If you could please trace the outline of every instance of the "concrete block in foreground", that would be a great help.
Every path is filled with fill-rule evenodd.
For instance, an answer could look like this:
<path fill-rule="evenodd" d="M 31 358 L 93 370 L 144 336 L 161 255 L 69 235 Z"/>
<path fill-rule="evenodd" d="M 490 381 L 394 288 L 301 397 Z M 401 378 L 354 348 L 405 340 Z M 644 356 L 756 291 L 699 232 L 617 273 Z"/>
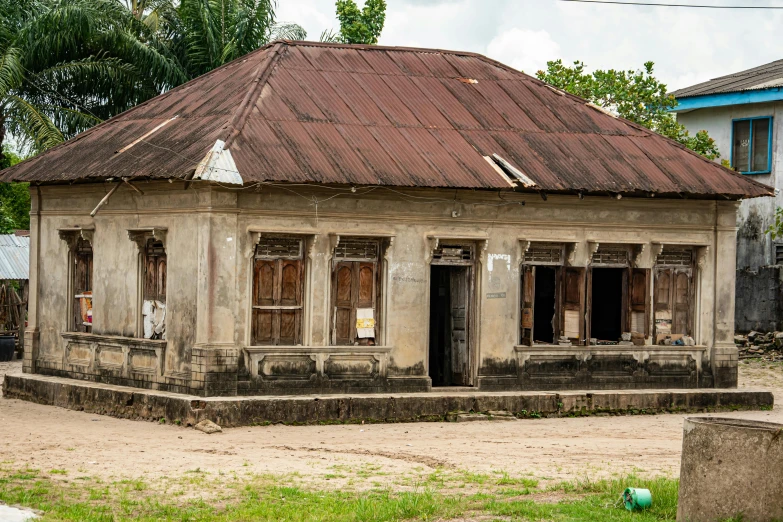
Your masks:
<path fill-rule="evenodd" d="M 3 388 L 5 397 L 123 418 L 195 425 L 201 420 L 208 419 L 224 427 L 274 423 L 294 424 L 443 421 L 453 417 L 456 412 L 493 413 L 508 412 L 519 418 L 559 417 L 564 416 L 644 414 L 716 411 L 772 408 L 774 398 L 770 392 L 702 389 L 692 390 L 651 390 L 536 392 L 497 392 L 461 391 L 383 394 L 353 394 L 305 396 L 203 397 L 32 374 L 6 374 Z"/>
<path fill-rule="evenodd" d="M 685 522 L 711 522 L 719 520 L 740 519 L 745 522 L 767 522 L 783 520 L 783 424 L 729 418 L 693 417 L 685 418 L 677 520 Z"/>

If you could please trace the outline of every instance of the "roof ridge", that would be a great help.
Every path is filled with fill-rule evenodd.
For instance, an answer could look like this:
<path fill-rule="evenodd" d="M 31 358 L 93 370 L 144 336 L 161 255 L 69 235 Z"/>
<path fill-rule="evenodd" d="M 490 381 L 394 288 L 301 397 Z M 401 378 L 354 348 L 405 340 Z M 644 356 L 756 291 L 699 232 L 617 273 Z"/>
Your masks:
<path fill-rule="evenodd" d="M 224 147 L 228 148 L 244 127 L 248 117 L 252 110 L 269 78 L 270 75 L 279 61 L 281 56 L 281 51 L 284 47 L 281 43 L 276 41 L 268 47 L 276 46 L 274 53 L 269 58 L 266 64 L 259 65 L 258 76 L 251 82 L 251 86 L 240 104 L 237 108 L 230 123 L 231 130 L 225 141 Z"/>

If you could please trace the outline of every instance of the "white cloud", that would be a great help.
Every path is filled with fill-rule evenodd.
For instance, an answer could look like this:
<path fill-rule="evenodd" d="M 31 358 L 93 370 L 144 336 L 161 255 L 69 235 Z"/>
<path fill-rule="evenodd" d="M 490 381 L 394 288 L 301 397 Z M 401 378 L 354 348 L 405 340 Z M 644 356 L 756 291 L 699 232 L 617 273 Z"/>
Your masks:
<path fill-rule="evenodd" d="M 559 44 L 555 42 L 547 31 L 539 30 L 521 29 L 517 27 L 503 31 L 492 39 L 487 46 L 486 53 L 489 57 L 532 75 L 539 70 L 546 68 L 546 61 L 560 57 L 561 52 Z"/>
<path fill-rule="evenodd" d="M 674 89 L 783 58 L 779 41 L 779 29 L 783 24 L 783 11 L 690 9 L 569 3 L 550 0 L 387 0 L 388 7 L 385 27 L 379 42 L 384 45 L 405 45 L 479 52 L 532 74 L 545 66 L 546 61 L 561 57 L 567 64 L 580 59 L 591 69 L 639 69 L 648 60 L 654 61 L 656 77 Z M 317 39 L 323 29 L 338 29 L 334 0 L 279 0 L 278 15 L 281 20 L 299 22 L 308 31 L 310 39 Z M 713 4 L 740 4 L 742 0 L 709 0 Z M 760 5 L 780 5 L 779 0 L 753 0 Z"/>

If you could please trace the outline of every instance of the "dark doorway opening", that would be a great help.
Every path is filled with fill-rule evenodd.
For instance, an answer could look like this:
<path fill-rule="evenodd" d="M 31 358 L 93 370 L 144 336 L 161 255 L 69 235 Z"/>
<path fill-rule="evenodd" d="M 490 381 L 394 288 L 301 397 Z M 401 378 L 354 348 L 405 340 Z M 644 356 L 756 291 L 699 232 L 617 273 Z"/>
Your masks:
<path fill-rule="evenodd" d="M 471 384 L 469 346 L 470 311 L 469 306 L 469 284 L 470 266 L 446 266 L 434 265 L 431 267 L 430 294 L 429 372 L 433 386 L 466 386 Z"/>
<path fill-rule="evenodd" d="M 623 281 L 626 270 L 621 268 L 593 268 L 591 285 L 592 289 L 591 310 L 591 336 L 601 341 L 619 341 L 622 333 L 623 305 Z"/>
<path fill-rule="evenodd" d="M 538 266 L 535 270 L 535 297 L 534 330 L 535 343 L 553 344 L 554 340 L 554 327 L 553 323 L 555 314 L 556 300 L 556 271 L 554 267 Z"/>

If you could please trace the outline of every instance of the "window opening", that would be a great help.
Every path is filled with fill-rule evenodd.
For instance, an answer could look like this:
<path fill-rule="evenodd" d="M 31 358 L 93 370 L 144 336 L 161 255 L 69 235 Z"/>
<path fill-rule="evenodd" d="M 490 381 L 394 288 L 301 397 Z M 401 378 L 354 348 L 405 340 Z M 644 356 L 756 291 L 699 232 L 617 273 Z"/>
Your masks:
<path fill-rule="evenodd" d="M 521 306 L 520 345 L 544 344 L 578 345 L 584 343 L 584 268 L 561 266 L 564 255 L 564 245 L 555 243 L 533 243 L 525 253 L 521 270 Z"/>
<path fill-rule="evenodd" d="M 783 263 L 783 244 L 775 244 L 775 264 L 778 265 L 782 265 Z"/>
<path fill-rule="evenodd" d="M 534 324 L 533 328 L 534 336 L 534 343 L 550 344 L 555 342 L 556 302 L 556 267 L 540 266 L 535 268 L 535 286 L 534 291 L 535 307 Z"/>
<path fill-rule="evenodd" d="M 596 339 L 599 344 L 616 344 L 620 340 L 623 330 L 624 289 L 626 278 L 627 270 L 620 268 L 592 268 L 591 279 L 591 299 L 590 332 L 591 338 Z"/>
<path fill-rule="evenodd" d="M 539 243 L 537 242 L 530 245 L 524 255 L 523 262 L 529 264 L 562 264 L 562 260 L 564 253 L 564 245 L 557 243 Z"/>
<path fill-rule="evenodd" d="M 146 244 L 144 252 L 144 280 L 142 309 L 143 323 L 143 337 L 149 339 L 166 339 L 166 308 L 167 274 L 167 257 L 164 245 L 162 241 L 149 238 Z"/>
<path fill-rule="evenodd" d="M 470 386 L 471 382 L 469 342 L 470 334 L 470 280 L 472 267 L 433 264 L 431 268 L 430 289 L 429 370 L 433 386 Z"/>
<path fill-rule="evenodd" d="M 762 174 L 770 172 L 772 128 L 772 117 L 747 118 L 733 121 L 733 131 L 732 164 L 735 169 L 744 174 Z"/>
<path fill-rule="evenodd" d="M 302 343 L 303 283 L 304 276 L 303 247 L 303 240 L 299 238 L 277 237 L 261 237 L 256 247 L 254 262 L 253 283 L 252 324 L 251 329 L 252 345 L 296 345 Z"/>
<path fill-rule="evenodd" d="M 72 331 L 83 332 L 92 332 L 93 274 L 93 251 L 90 242 L 82 238 L 79 238 L 73 252 L 74 264 L 73 280 L 74 302 L 73 310 Z"/>
<path fill-rule="evenodd" d="M 668 251 L 664 250 L 657 258 L 655 271 L 654 299 L 656 344 L 663 343 L 668 336 L 674 343 L 683 336 L 692 336 L 693 301 L 694 297 L 693 270 L 693 252 L 691 248 Z"/>
<path fill-rule="evenodd" d="M 375 345 L 378 334 L 378 321 L 380 297 L 380 267 L 379 263 L 380 241 L 375 239 L 353 238 L 341 238 L 334 252 L 334 264 L 332 276 L 332 344 L 337 345 Z"/>
<path fill-rule="evenodd" d="M 441 244 L 434 250 L 432 258 L 434 263 L 443 264 L 472 264 L 474 257 L 474 244 L 468 244 L 464 245 L 458 244 Z"/>

